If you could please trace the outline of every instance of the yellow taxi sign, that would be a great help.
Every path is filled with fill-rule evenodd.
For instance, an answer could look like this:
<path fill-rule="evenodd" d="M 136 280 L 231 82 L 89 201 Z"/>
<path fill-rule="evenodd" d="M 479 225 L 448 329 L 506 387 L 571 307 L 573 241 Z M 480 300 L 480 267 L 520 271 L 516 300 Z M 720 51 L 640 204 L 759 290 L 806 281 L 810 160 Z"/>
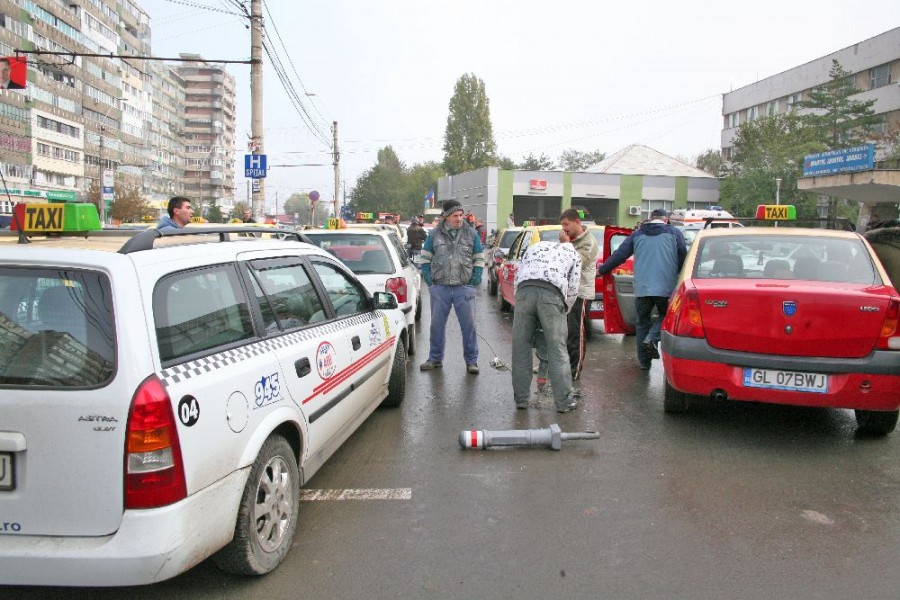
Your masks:
<path fill-rule="evenodd" d="M 65 204 L 27 204 L 24 210 L 24 231 L 36 231 L 59 232 L 63 231 Z"/>
<path fill-rule="evenodd" d="M 344 227 L 343 219 L 338 218 L 327 218 L 325 228 L 328 229 L 339 229 Z"/>
<path fill-rule="evenodd" d="M 756 218 L 762 220 L 796 220 L 796 207 L 793 205 L 758 205 L 756 214 Z"/>

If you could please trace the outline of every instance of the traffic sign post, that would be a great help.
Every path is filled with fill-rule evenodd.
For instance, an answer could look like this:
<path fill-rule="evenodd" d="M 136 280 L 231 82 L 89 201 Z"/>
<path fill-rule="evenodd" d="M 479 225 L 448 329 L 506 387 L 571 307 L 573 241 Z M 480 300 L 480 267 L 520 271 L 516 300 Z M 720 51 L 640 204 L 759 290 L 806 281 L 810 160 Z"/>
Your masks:
<path fill-rule="evenodd" d="M 267 156 L 263 154 L 249 154 L 245 156 L 245 178 L 261 179 L 266 177 L 267 165 Z"/>

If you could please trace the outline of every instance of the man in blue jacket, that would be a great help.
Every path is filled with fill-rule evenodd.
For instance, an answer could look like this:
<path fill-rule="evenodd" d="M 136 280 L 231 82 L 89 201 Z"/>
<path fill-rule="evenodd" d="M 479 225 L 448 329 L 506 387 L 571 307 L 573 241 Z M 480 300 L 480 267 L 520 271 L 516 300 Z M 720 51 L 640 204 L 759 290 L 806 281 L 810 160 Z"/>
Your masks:
<path fill-rule="evenodd" d="M 634 258 L 634 291 L 637 320 L 636 332 L 637 354 L 641 369 L 648 370 L 651 365 L 651 360 L 660 358 L 658 346 L 662 321 L 667 311 L 669 298 L 673 290 L 687 252 L 685 241 L 681 231 L 668 223 L 668 213 L 661 208 L 651 212 L 650 219 L 635 230 L 609 258 L 597 270 L 598 275 L 607 275 L 633 254 Z M 654 307 L 658 314 L 655 320 L 651 317 Z"/>

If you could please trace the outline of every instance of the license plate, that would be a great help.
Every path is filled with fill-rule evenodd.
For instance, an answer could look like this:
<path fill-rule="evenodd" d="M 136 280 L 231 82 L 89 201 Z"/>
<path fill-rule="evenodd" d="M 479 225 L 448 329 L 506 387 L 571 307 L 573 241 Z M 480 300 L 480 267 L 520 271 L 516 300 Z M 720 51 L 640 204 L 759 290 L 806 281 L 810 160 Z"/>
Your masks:
<path fill-rule="evenodd" d="M 14 490 L 15 485 L 13 454 L 6 452 L 0 452 L 0 490 Z"/>
<path fill-rule="evenodd" d="M 819 393 L 828 393 L 828 376 L 824 374 L 793 371 L 745 368 L 743 374 L 743 383 L 744 387 L 750 387 Z"/>
<path fill-rule="evenodd" d="M 603 311 L 604 309 L 604 305 L 602 300 L 600 301 L 592 301 L 590 306 L 590 310 L 593 311 Z"/>

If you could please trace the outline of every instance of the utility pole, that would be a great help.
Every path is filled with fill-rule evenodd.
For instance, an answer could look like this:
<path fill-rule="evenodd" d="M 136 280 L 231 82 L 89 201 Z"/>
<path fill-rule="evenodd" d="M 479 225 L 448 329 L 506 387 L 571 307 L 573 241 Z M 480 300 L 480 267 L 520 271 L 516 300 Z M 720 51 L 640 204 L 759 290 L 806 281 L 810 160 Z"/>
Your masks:
<path fill-rule="evenodd" d="M 340 218 L 341 216 L 339 204 L 340 200 L 339 191 L 340 178 L 339 161 L 340 157 L 338 143 L 338 121 L 333 121 L 333 154 L 334 176 L 334 218 Z"/>
<path fill-rule="evenodd" d="M 105 172 L 103 161 L 104 135 L 104 126 L 102 122 L 100 123 L 99 142 L 99 163 L 98 167 L 99 171 L 99 188 L 100 192 L 99 215 L 100 222 L 102 227 L 105 222 L 105 196 L 104 192 L 105 180 L 104 176 Z"/>
<path fill-rule="evenodd" d="M 251 93 L 251 140 L 254 144 L 253 154 L 265 154 L 263 140 L 263 70 L 262 59 L 263 47 L 262 0 L 251 0 L 251 77 L 250 81 Z M 259 191 L 253 191 L 252 208 L 252 213 L 255 219 L 264 219 L 265 193 L 265 179 L 259 179 Z"/>

